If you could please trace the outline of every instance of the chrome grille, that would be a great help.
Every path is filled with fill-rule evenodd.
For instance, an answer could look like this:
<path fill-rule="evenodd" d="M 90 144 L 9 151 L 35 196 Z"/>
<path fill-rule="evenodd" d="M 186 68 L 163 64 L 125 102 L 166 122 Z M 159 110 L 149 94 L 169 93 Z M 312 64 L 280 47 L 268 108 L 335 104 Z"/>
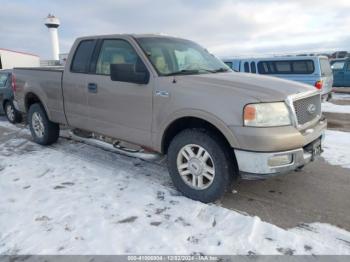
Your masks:
<path fill-rule="evenodd" d="M 295 111 L 297 119 L 299 125 L 303 125 L 319 117 L 321 113 L 321 101 L 320 96 L 319 94 L 299 99 L 293 101 L 293 104 Z"/>

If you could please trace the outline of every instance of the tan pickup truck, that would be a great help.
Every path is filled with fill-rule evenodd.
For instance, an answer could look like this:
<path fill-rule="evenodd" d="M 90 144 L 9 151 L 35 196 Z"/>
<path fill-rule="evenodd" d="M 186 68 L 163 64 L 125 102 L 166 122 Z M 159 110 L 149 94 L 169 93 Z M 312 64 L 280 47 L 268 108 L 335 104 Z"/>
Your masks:
<path fill-rule="evenodd" d="M 210 202 L 220 198 L 238 177 L 249 178 L 263 178 L 299 169 L 312 160 L 322 152 L 322 140 L 326 123 L 321 112 L 320 94 L 311 87 L 298 83 L 265 76 L 233 72 L 222 62 L 199 45 L 191 41 L 167 36 L 149 35 L 104 35 L 79 38 L 75 41 L 64 68 L 18 68 L 14 70 L 15 108 L 26 114 L 34 141 L 44 146 L 56 142 L 59 136 L 60 125 L 68 126 L 78 136 L 108 143 L 120 151 L 139 157 L 157 155 L 167 155 L 169 172 L 175 186 L 187 197 L 205 202 Z"/>

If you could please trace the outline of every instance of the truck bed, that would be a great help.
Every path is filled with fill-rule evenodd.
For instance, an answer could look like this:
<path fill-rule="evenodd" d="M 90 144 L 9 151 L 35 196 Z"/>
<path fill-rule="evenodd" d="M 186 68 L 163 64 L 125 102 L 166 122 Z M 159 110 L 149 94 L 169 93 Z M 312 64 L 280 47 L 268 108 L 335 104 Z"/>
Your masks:
<path fill-rule="evenodd" d="M 64 116 L 63 96 L 62 87 L 62 79 L 64 68 L 62 67 L 35 67 L 31 68 L 14 68 L 14 73 L 16 80 L 16 87 L 15 98 L 19 110 L 23 112 L 27 112 L 27 101 L 31 94 L 32 93 L 36 95 L 40 101 L 45 101 L 46 111 L 50 120 L 57 123 L 66 124 L 66 120 Z"/>

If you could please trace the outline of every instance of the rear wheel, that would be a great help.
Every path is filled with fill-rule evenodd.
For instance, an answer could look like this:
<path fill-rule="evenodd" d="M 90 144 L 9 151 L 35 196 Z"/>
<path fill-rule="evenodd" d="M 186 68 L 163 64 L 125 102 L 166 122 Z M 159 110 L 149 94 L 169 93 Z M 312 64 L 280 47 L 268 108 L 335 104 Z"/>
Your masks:
<path fill-rule="evenodd" d="M 7 101 L 9 102 L 6 102 L 4 108 L 5 114 L 9 122 L 13 124 L 18 123 L 22 121 L 22 116 L 15 108 L 12 102 L 11 101 Z"/>
<path fill-rule="evenodd" d="M 216 135 L 197 129 L 189 129 L 177 134 L 170 144 L 168 151 L 168 162 L 169 172 L 173 182 L 179 191 L 189 198 L 207 203 L 212 202 L 220 198 L 232 185 L 233 177 L 233 168 L 234 158 L 230 159 L 229 148 Z"/>
<path fill-rule="evenodd" d="M 28 114 L 28 122 L 32 136 L 35 142 L 42 145 L 49 145 L 56 142 L 59 136 L 59 125 L 50 121 L 47 116 L 45 111 L 41 104 L 36 103 L 36 104 L 31 105 Z"/>

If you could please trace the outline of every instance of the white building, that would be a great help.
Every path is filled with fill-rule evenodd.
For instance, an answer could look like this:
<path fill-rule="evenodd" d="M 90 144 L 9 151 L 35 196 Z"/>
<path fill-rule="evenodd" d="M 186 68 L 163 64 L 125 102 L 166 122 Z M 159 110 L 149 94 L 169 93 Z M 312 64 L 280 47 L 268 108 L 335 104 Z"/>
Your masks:
<path fill-rule="evenodd" d="M 39 56 L 33 54 L 6 49 L 0 48 L 0 69 L 11 69 L 15 67 L 36 67 L 40 66 L 40 60 Z"/>

